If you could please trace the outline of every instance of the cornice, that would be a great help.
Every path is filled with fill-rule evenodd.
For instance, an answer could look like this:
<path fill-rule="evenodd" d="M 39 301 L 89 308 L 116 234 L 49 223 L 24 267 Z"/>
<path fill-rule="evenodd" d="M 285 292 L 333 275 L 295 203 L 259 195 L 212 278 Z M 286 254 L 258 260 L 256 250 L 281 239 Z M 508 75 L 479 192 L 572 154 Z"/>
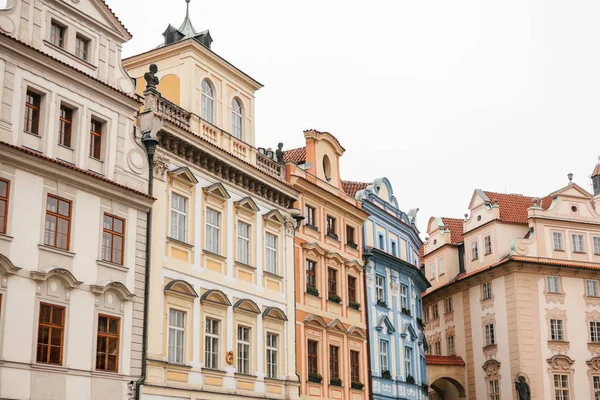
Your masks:
<path fill-rule="evenodd" d="M 380 208 L 375 204 L 371 201 L 367 199 L 362 199 L 363 206 L 367 205 L 366 210 L 371 216 L 375 216 L 380 218 L 386 221 L 394 221 L 398 226 L 402 226 L 409 230 L 411 235 L 417 244 L 422 245 L 423 243 L 415 229 L 415 228 L 407 224 L 403 221 L 395 216 L 385 212 L 386 211 Z M 380 215 L 373 215 L 378 214 Z"/>
<path fill-rule="evenodd" d="M 431 286 L 431 285 L 423 273 L 418 267 L 388 253 L 376 248 L 366 247 L 364 253 L 365 259 L 369 259 L 372 258 L 376 260 L 381 259 L 386 261 L 385 267 L 410 275 L 414 279 L 420 282 L 422 287 L 420 289 L 423 291 Z"/>

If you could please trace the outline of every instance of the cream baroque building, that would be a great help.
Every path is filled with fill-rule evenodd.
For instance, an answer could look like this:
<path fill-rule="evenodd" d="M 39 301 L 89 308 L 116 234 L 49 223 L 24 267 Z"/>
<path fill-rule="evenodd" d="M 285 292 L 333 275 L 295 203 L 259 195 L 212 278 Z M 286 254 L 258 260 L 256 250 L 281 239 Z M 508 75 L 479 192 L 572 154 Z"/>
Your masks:
<path fill-rule="evenodd" d="M 212 52 L 210 32 L 197 32 L 192 25 L 188 14 L 180 28 L 167 27 L 164 44 L 155 49 L 125 60 L 125 67 L 138 82 L 138 90 L 145 98 L 145 106 L 139 121 L 142 130 L 158 140 L 153 194 L 156 198 L 153 210 L 153 218 L 148 331 L 147 374 L 142 393 L 144 399 L 203 398 L 228 399 L 246 397 L 284 399 L 298 398 L 298 380 L 295 367 L 294 233 L 296 226 L 291 211 L 298 192 L 285 182 L 284 165 L 274 160 L 274 156 L 254 147 L 254 94 L 262 85 Z M 144 78 L 152 63 L 157 66 L 160 83 L 156 89 L 146 87 Z"/>
<path fill-rule="evenodd" d="M 63 1 L 47 0 L 7 0 L 0 11 L 0 194 L 0 399 L 127 399 L 129 381 L 136 381 L 141 373 L 141 339 L 144 279 L 146 222 L 152 199 L 146 195 L 148 163 L 133 121 L 140 104 L 135 97 L 135 86 L 120 65 L 121 45 L 132 37 L 104 2 L 97 0 Z"/>
<path fill-rule="evenodd" d="M 423 298 L 426 335 L 431 350 L 426 360 L 432 398 L 456 399 L 461 398 L 518 399 L 515 382 L 525 391 L 525 383 L 533 399 L 600 399 L 600 294 L 599 290 L 600 234 L 600 165 L 594 170 L 595 196 L 573 183 L 543 198 L 475 190 L 465 219 L 431 218 L 428 227 L 429 238 L 425 245 L 424 269 L 432 285 Z"/>

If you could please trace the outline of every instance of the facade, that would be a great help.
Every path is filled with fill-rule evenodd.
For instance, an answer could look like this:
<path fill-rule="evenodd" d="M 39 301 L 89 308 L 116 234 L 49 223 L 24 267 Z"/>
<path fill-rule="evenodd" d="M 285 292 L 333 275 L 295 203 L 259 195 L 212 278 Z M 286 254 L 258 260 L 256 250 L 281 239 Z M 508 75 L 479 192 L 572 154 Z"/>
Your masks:
<path fill-rule="evenodd" d="M 0 12 L 0 211 L 0 399 L 127 399 L 129 381 L 136 381 L 141 373 L 141 334 L 144 291 L 146 221 L 153 199 L 146 194 L 148 180 L 146 155 L 134 126 L 134 115 L 141 105 L 134 95 L 134 84 L 120 66 L 121 45 L 132 37 L 103 1 L 93 0 L 73 2 L 9 0 Z"/>
<path fill-rule="evenodd" d="M 152 243 L 148 329 L 147 374 L 141 393 L 141 399 L 209 398 L 214 399 L 258 398 L 289 399 L 298 398 L 298 380 L 295 371 L 294 328 L 294 231 L 297 223 L 291 216 L 298 192 L 285 182 L 284 166 L 254 147 L 254 93 L 261 87 L 259 83 L 221 58 L 210 49 L 211 38 L 208 32 L 198 33 L 192 26 L 189 14 L 179 29 L 170 26 L 165 32 L 165 42 L 156 49 L 125 60 L 124 65 L 144 96 L 145 105 L 138 121 L 143 132 L 158 140 L 155 158 L 153 193 L 156 199 L 153 209 Z M 155 77 L 161 80 L 154 89 Z M 144 81 L 151 83 L 144 89 Z"/>
<path fill-rule="evenodd" d="M 425 364 L 425 351 L 427 347 L 423 333 L 421 293 L 428 288 L 429 284 L 420 270 L 419 250 L 422 244 L 416 225 L 416 210 L 412 210 L 407 214 L 400 210 L 390 182 L 387 178 L 381 178 L 369 183 L 346 182 L 347 191 L 359 189 L 355 195 L 370 216 L 364 226 L 364 234 L 366 269 L 366 290 L 373 400 L 398 399 L 427 399 L 427 378 Z"/>
<path fill-rule="evenodd" d="M 300 378 L 300 394 L 303 399 L 340 399 L 365 400 L 369 398 L 366 320 L 364 297 L 362 247 L 362 226 L 367 217 L 360 204 L 345 192 L 340 175 L 339 160 L 345 151 L 336 138 L 328 133 L 309 130 L 304 133 L 307 146 L 285 152 L 287 180 L 300 194 L 296 205 L 304 213 L 304 221 L 298 230 L 295 241 L 296 329 L 296 370 Z"/>
<path fill-rule="evenodd" d="M 433 355 L 427 357 L 429 377 L 434 394 L 444 399 L 463 398 L 518 399 L 515 386 L 524 392 L 529 391 L 532 398 L 555 399 L 577 399 L 600 398 L 600 338 L 597 331 L 600 326 L 600 300 L 598 288 L 598 263 L 600 259 L 600 215 L 596 212 L 600 199 L 600 189 L 593 196 L 573 182 L 542 199 L 518 195 L 510 195 L 475 190 L 465 220 L 433 218 L 429 221 L 424 266 L 432 287 L 424 297 L 424 312 L 427 323 L 426 334 Z M 599 181 L 600 173 L 593 178 Z"/>

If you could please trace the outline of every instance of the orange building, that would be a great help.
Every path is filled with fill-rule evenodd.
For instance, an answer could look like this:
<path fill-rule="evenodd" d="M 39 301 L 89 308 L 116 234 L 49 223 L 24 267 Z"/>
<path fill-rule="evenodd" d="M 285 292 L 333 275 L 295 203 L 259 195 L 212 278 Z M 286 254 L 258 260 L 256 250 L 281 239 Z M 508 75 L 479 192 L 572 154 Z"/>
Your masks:
<path fill-rule="evenodd" d="M 303 211 L 305 218 L 303 224 L 297 231 L 295 240 L 296 330 L 297 371 L 300 376 L 300 393 L 302 398 L 343 399 L 368 399 L 368 365 L 366 323 L 363 276 L 362 227 L 368 215 L 351 195 L 345 192 L 339 172 L 339 160 L 345 150 L 331 134 L 310 130 L 305 132 L 306 146 L 285 152 L 287 179 L 300 193 L 296 207 Z"/>

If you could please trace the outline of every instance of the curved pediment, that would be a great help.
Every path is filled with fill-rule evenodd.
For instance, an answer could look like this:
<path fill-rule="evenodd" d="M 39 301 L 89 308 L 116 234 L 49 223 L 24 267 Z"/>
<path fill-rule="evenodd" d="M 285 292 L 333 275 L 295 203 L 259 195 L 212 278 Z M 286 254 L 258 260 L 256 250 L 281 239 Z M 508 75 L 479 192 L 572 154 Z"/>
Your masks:
<path fill-rule="evenodd" d="M 235 310 L 251 313 L 257 315 L 261 313 L 260 309 L 257 304 L 253 301 L 249 299 L 239 299 L 232 308 Z"/>
<path fill-rule="evenodd" d="M 320 327 L 325 328 L 327 327 L 327 324 L 323 318 L 319 316 L 314 314 L 309 314 L 304 321 L 305 324 L 308 324 L 320 326 Z"/>
<path fill-rule="evenodd" d="M 327 326 L 328 329 L 337 331 L 341 333 L 347 333 L 347 331 L 345 327 L 342 322 L 338 319 L 335 319 L 331 321 Z"/>
<path fill-rule="evenodd" d="M 363 267 L 358 261 L 359 260 L 350 260 L 352 261 L 347 261 L 346 260 L 345 265 L 348 269 L 352 269 L 359 273 L 361 272 Z"/>
<path fill-rule="evenodd" d="M 185 281 L 181 280 L 174 280 L 169 282 L 165 286 L 165 293 L 169 292 L 175 294 L 186 296 L 194 298 L 199 297 L 192 285 Z"/>
<path fill-rule="evenodd" d="M 121 282 L 114 281 L 108 283 L 104 285 L 90 285 L 90 288 L 93 293 L 97 295 L 102 295 L 108 291 L 112 291 L 117 294 L 118 297 L 122 300 L 129 300 L 134 299 L 135 295 L 129 291 L 129 289 Z"/>
<path fill-rule="evenodd" d="M 288 321 L 287 317 L 284 312 L 280 309 L 276 307 L 268 307 L 264 310 L 263 315 L 263 317 L 266 317 L 283 321 Z"/>
<path fill-rule="evenodd" d="M 555 355 L 547 360 L 552 370 L 565 371 L 570 371 L 574 362 L 569 356 L 563 355 Z"/>
<path fill-rule="evenodd" d="M 362 339 L 366 339 L 366 333 L 363 329 L 356 326 L 351 326 L 348 330 L 348 334 L 358 337 Z"/>
<path fill-rule="evenodd" d="M 483 365 L 482 367 L 488 377 L 492 377 L 497 376 L 500 370 L 501 363 L 494 359 L 488 359 Z"/>
<path fill-rule="evenodd" d="M 1 254 L 0 255 L 0 273 L 9 275 L 17 273 L 17 272 L 22 269 L 16 266 L 5 256 Z"/>
<path fill-rule="evenodd" d="M 334 260 L 336 260 L 337 261 L 339 265 L 343 265 L 345 261 L 345 259 L 338 253 L 332 252 L 328 252 L 326 255 L 327 259 Z"/>
<path fill-rule="evenodd" d="M 61 268 L 54 268 L 48 271 L 31 271 L 30 274 L 33 279 L 38 282 L 43 282 L 48 280 L 49 278 L 54 277 L 62 281 L 67 288 L 74 288 L 80 286 L 83 282 L 77 280 L 71 272 L 65 269 Z"/>
<path fill-rule="evenodd" d="M 223 292 L 219 290 L 214 289 L 206 291 L 201 297 L 201 302 L 207 302 L 228 307 L 232 305 L 227 296 Z"/>
<path fill-rule="evenodd" d="M 301 247 L 307 250 L 312 251 L 322 256 L 328 253 L 327 252 L 324 248 L 323 248 L 316 242 L 312 242 L 314 243 L 302 243 Z"/>

